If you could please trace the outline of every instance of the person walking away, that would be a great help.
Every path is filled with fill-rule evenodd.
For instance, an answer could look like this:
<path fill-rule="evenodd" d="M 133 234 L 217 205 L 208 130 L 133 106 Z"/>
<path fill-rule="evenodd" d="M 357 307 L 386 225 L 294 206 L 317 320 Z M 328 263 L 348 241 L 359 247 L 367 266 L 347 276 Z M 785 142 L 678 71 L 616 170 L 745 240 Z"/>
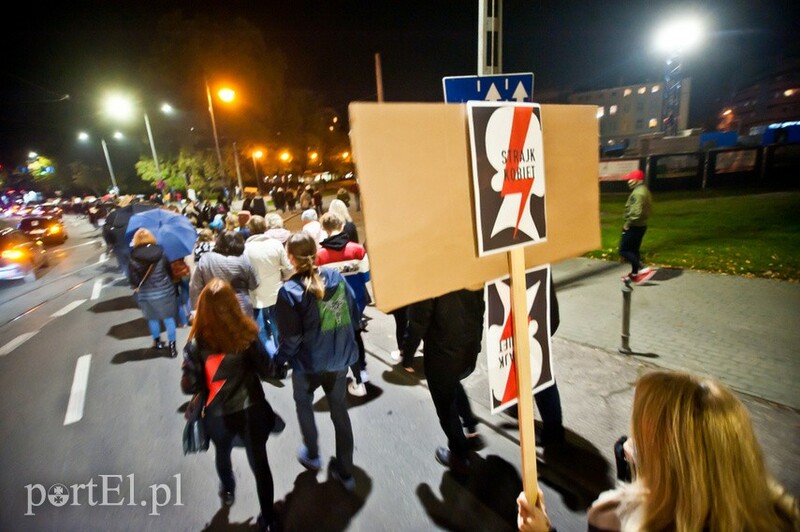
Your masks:
<path fill-rule="evenodd" d="M 278 210 L 282 213 L 286 213 L 286 195 L 282 187 L 277 187 L 272 195 L 272 197 L 276 210 Z"/>
<path fill-rule="evenodd" d="M 245 209 L 250 211 L 251 215 L 256 216 L 260 216 L 264 217 L 267 213 L 267 206 L 264 198 L 259 190 L 253 199 L 250 209 Z"/>
<path fill-rule="evenodd" d="M 318 471 L 321 466 L 318 433 L 314 417 L 313 401 L 315 390 L 321 386 L 327 399 L 335 433 L 336 459 L 329 469 L 332 476 L 340 482 L 346 490 L 353 491 L 355 487 L 353 472 L 353 434 L 346 403 L 347 369 L 357 360 L 358 354 L 355 337 L 359 316 L 351 288 L 337 271 L 326 267 L 316 268 L 317 245 L 308 234 L 300 232 L 292 235 L 287 242 L 287 255 L 296 272 L 278 291 L 277 314 L 280 341 L 276 364 L 290 363 L 292 370 L 293 394 L 303 442 L 297 453 L 298 461 L 309 470 Z"/>
<path fill-rule="evenodd" d="M 626 175 L 628 186 L 631 190 L 625 206 L 623 230 L 619 246 L 619 253 L 625 260 L 631 264 L 631 273 L 622 277 L 622 281 L 632 281 L 637 284 L 641 284 L 652 278 L 655 273 L 654 269 L 641 267 L 640 249 L 643 237 L 647 229 L 647 223 L 651 213 L 652 205 L 652 196 L 644 181 L 644 173 L 640 170 L 636 170 Z"/>
<path fill-rule="evenodd" d="M 264 218 L 256 215 L 251 218 L 248 225 L 252 235 L 245 241 L 245 254 L 253 266 L 260 281 L 258 287 L 250 292 L 250 298 L 253 306 L 254 318 L 260 326 L 259 336 L 272 357 L 276 353 L 279 339 L 276 317 L 276 305 L 278 292 L 283 283 L 294 271 L 287 254 L 284 245 L 290 233 L 283 229 L 286 234 L 283 241 L 271 235 L 280 234 L 274 231 L 267 235 L 268 224 Z M 282 229 L 282 218 L 274 213 L 270 217 L 271 229 Z"/>
<path fill-rule="evenodd" d="M 121 197 L 118 201 L 116 208 L 111 211 L 108 215 L 102 229 L 103 238 L 106 244 L 113 252 L 117 262 L 119 270 L 129 279 L 129 266 L 131 250 L 125 236 L 129 220 L 133 213 L 133 208 L 131 204 L 133 198 L 130 195 Z"/>
<path fill-rule="evenodd" d="M 302 231 L 310 235 L 315 241 L 318 244 L 327 237 L 318 219 L 317 212 L 312 208 L 304 210 L 301 216 L 301 220 L 303 224 Z"/>
<path fill-rule="evenodd" d="M 329 212 L 322 216 L 322 227 L 330 236 L 321 242 L 317 255 L 317 265 L 336 269 L 341 273 L 353 291 L 355 300 L 359 313 L 359 324 L 356 328 L 355 338 L 357 343 L 359 354 L 358 360 L 351 368 L 354 379 L 348 386 L 348 391 L 355 396 L 364 397 L 367 393 L 365 384 L 369 379 L 366 369 L 366 355 L 362 335 L 362 324 L 363 312 L 367 305 L 367 296 L 366 283 L 369 278 L 369 262 L 365 248 L 359 244 L 350 241 L 347 235 L 343 232 L 344 220 L 334 213 Z"/>
<path fill-rule="evenodd" d="M 177 357 L 175 317 L 178 313 L 178 301 L 175 286 L 172 281 L 170 267 L 162 247 L 157 244 L 155 236 L 148 229 L 140 228 L 135 232 L 132 240 L 133 248 L 130 254 L 129 272 L 131 285 L 135 290 L 136 301 L 146 320 L 154 343 L 151 349 L 151 354 L 156 354 L 165 347 L 161 340 L 161 322 L 163 322 L 167 333 L 169 353 L 170 357 Z"/>
<path fill-rule="evenodd" d="M 285 196 L 289 212 L 294 212 L 296 209 L 297 198 L 296 191 L 297 190 L 287 185 Z"/>
<path fill-rule="evenodd" d="M 313 195 L 311 189 L 311 185 L 305 187 L 300 197 L 300 206 L 301 210 L 305 211 L 305 210 L 314 208 L 313 203 Z"/>
<path fill-rule="evenodd" d="M 415 352 L 421 339 L 425 345 L 423 360 L 428 386 L 440 424 L 448 440 L 448 447 L 438 447 L 435 452 L 436 460 L 457 474 L 464 475 L 469 471 L 469 452 L 483 447 L 484 443 L 477 431 L 477 420 L 474 416 L 461 381 L 474 371 L 481 346 L 485 305 L 482 288 L 474 290 L 462 289 L 408 305 L 408 321 L 402 355 L 404 359 Z"/>
<path fill-rule="evenodd" d="M 336 198 L 344 202 L 347 207 L 349 208 L 350 202 L 350 195 L 346 188 L 342 187 L 337 190 L 337 194 Z"/>
<path fill-rule="evenodd" d="M 230 283 L 233 287 L 243 309 L 248 316 L 252 316 L 253 309 L 249 294 L 259 286 L 259 280 L 255 270 L 244 252 L 244 239 L 240 232 L 234 231 L 223 231 L 217 238 L 213 250 L 204 254 L 192 273 L 190 281 L 190 299 L 193 309 L 196 309 L 197 299 L 203 287 L 213 278 L 220 278 Z"/>
<path fill-rule="evenodd" d="M 213 277 L 203 289 L 198 298 L 197 314 L 184 350 L 181 384 L 182 391 L 187 394 L 200 394 L 204 398 L 203 413 L 206 430 L 215 448 L 215 462 L 219 483 L 219 495 L 224 506 L 231 506 L 235 501 L 236 484 L 231 461 L 231 453 L 235 438 L 239 437 L 244 444 L 249 465 L 254 475 L 260 511 L 257 523 L 259 530 L 274 530 L 274 485 L 266 448 L 269 433 L 282 431 L 286 424 L 273 410 L 266 398 L 260 381 L 282 376 L 277 366 L 273 364 L 257 337 L 257 326 L 250 316 L 242 311 L 235 293 L 230 283 Z"/>
<path fill-rule="evenodd" d="M 193 251 L 193 257 L 195 266 L 199 263 L 202 256 L 213 249 L 214 243 L 214 231 L 208 228 L 203 228 L 198 231 L 198 236 Z"/>
<path fill-rule="evenodd" d="M 323 212 L 323 199 L 322 194 L 318 187 L 314 187 L 312 190 L 312 199 L 313 205 L 318 214 L 318 216 L 322 216 Z"/>
<path fill-rule="evenodd" d="M 343 230 L 342 232 L 346 233 L 351 242 L 360 243 L 357 228 L 349 212 L 348 206 L 341 199 L 332 199 L 327 212 L 332 212 L 338 215 L 345 221 Z"/>

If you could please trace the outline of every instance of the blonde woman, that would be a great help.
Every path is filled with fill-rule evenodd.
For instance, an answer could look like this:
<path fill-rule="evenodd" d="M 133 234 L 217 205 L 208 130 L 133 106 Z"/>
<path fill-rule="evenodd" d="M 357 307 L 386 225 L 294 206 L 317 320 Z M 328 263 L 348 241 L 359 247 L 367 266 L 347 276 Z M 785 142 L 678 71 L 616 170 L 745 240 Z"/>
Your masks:
<path fill-rule="evenodd" d="M 328 212 L 336 214 L 343 219 L 345 223 L 342 232 L 346 234 L 351 242 L 360 243 L 356 225 L 353 221 L 348 208 L 344 201 L 337 199 L 332 199 L 329 207 Z"/>
<path fill-rule="evenodd" d="M 680 532 L 709 531 L 800 531 L 800 516 L 797 503 L 768 473 L 746 408 L 729 390 L 719 383 L 683 373 L 656 371 L 642 376 L 636 384 L 631 423 L 632 438 L 627 442 L 627 457 L 633 471 L 633 482 L 601 494 L 588 511 L 589 524 L 597 529 L 610 531 L 673 530 Z M 533 527 L 539 512 L 520 499 L 520 530 L 547 530 Z"/>

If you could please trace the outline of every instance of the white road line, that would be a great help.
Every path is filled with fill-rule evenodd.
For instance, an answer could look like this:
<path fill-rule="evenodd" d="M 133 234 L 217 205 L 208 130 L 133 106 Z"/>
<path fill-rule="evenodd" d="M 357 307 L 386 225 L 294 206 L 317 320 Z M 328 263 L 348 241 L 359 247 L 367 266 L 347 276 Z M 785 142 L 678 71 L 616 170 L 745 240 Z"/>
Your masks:
<path fill-rule="evenodd" d="M 0 350 L 0 356 L 4 356 L 10 353 L 14 350 L 32 337 L 39 332 L 38 329 L 37 331 L 29 332 L 18 336 L 3 346 Z"/>
<path fill-rule="evenodd" d="M 100 241 L 96 239 L 88 241 L 87 241 L 80 244 L 73 245 L 71 246 L 58 248 L 61 250 L 65 250 L 64 251 L 80 247 L 97 244 Z"/>
<path fill-rule="evenodd" d="M 108 260 L 107 252 L 105 251 L 104 250 L 101 254 L 97 264 L 103 263 L 104 262 Z"/>
<path fill-rule="evenodd" d="M 95 300 L 99 298 L 101 291 L 103 287 L 103 280 L 102 278 L 98 278 L 97 280 L 96 278 L 93 288 L 91 298 L 91 300 Z"/>
<path fill-rule="evenodd" d="M 78 358 L 66 413 L 64 421 L 65 426 L 81 420 L 83 416 L 84 405 L 91 359 L 91 354 L 87 354 Z"/>
<path fill-rule="evenodd" d="M 66 314 L 74 309 L 79 306 L 87 300 L 85 299 L 79 299 L 70 303 L 50 316 L 54 318 L 62 316 Z"/>

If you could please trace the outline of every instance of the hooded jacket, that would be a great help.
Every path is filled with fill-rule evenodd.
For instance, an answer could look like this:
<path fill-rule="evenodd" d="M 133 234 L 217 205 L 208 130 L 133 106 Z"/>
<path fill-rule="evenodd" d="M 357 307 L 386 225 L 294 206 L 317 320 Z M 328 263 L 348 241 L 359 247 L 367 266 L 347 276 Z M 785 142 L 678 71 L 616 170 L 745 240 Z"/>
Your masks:
<path fill-rule="evenodd" d="M 129 280 L 132 287 L 137 288 L 141 282 L 140 291 L 170 290 L 174 291 L 174 285 L 171 278 L 170 266 L 161 246 L 154 244 L 149 244 L 132 248 L 129 269 Z M 152 264 L 153 266 L 148 275 L 147 272 Z"/>
<path fill-rule="evenodd" d="M 275 359 L 277 365 L 289 363 L 294 371 L 305 373 L 316 373 L 340 371 L 349 368 L 358 358 L 358 348 L 355 341 L 356 328 L 360 326 L 360 313 L 354 302 L 352 290 L 339 272 L 328 268 L 320 268 L 319 273 L 325 287 L 324 298 L 319 300 L 306 290 L 302 275 L 296 274 L 286 281 L 279 291 L 276 312 L 280 343 Z"/>
<path fill-rule="evenodd" d="M 317 265 L 324 266 L 335 269 L 340 272 L 353 290 L 360 312 L 363 312 L 367 304 L 367 295 L 366 284 L 369 280 L 369 262 L 365 248 L 361 245 L 351 241 L 346 233 L 340 232 L 327 238 L 320 243 L 320 247 L 317 253 Z"/>

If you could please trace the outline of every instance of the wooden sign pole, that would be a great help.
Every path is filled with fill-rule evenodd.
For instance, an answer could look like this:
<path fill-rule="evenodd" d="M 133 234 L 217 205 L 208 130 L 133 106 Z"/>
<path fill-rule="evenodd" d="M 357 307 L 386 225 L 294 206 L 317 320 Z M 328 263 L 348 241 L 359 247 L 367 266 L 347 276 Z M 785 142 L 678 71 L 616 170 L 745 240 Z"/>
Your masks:
<path fill-rule="evenodd" d="M 523 486 L 527 500 L 534 504 L 538 499 L 538 487 L 533 402 L 532 393 L 530 351 L 528 328 L 528 309 L 526 293 L 525 262 L 524 247 L 518 247 L 508 251 L 508 260 L 511 288 L 511 310 L 513 317 L 514 362 L 516 370 L 518 401 L 518 418 L 523 479 Z"/>

